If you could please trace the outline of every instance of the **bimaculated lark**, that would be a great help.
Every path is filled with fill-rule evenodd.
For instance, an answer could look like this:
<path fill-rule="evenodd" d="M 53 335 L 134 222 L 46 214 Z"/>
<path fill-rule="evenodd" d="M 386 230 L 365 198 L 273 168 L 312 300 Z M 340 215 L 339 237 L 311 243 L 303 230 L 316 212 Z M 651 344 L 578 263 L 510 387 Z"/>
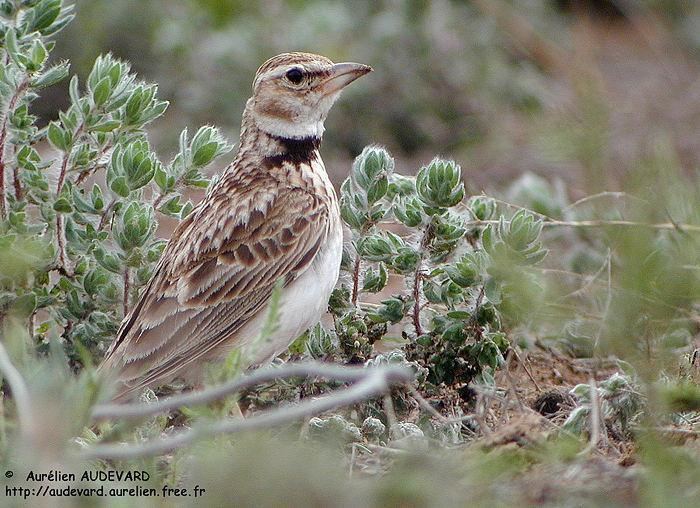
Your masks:
<path fill-rule="evenodd" d="M 223 359 L 233 350 L 255 341 L 265 320 L 267 303 L 278 280 L 282 281 L 279 328 L 269 342 L 257 346 L 255 363 L 265 361 L 284 351 L 292 341 L 320 319 L 338 277 L 342 251 L 342 229 L 337 198 L 318 151 L 327 114 L 343 88 L 372 69 L 358 63 L 334 63 L 326 57 L 306 53 L 287 53 L 271 58 L 258 69 L 253 84 L 253 95 L 247 102 L 243 116 L 238 154 L 203 200 L 175 230 L 150 280 L 132 311 L 125 318 L 99 369 L 120 384 L 115 399 L 124 399 L 147 387 L 156 387 L 178 378 L 199 383 L 206 363 Z"/>

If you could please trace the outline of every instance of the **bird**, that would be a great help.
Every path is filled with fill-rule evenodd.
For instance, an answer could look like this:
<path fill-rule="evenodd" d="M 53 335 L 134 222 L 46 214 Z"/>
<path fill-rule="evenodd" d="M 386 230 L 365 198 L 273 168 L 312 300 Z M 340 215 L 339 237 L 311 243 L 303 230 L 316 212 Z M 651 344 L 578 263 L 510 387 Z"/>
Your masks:
<path fill-rule="evenodd" d="M 206 196 L 174 230 L 151 277 L 130 312 L 124 318 L 98 369 L 113 383 L 113 401 L 130 400 L 147 388 L 156 388 L 180 379 L 192 385 L 201 383 L 207 364 L 225 359 L 234 350 L 252 345 L 265 323 L 267 305 L 275 290 L 279 286 L 278 330 L 262 344 L 256 344 L 250 366 L 266 363 L 287 349 L 296 338 L 320 320 L 339 275 L 343 245 L 342 226 L 337 196 L 319 153 L 325 119 L 344 87 L 373 70 L 370 66 L 353 62 L 335 63 L 325 56 L 293 51 L 275 56 L 260 65 L 253 80 L 253 93 L 244 107 L 238 149 L 234 158 L 208 190 Z"/>

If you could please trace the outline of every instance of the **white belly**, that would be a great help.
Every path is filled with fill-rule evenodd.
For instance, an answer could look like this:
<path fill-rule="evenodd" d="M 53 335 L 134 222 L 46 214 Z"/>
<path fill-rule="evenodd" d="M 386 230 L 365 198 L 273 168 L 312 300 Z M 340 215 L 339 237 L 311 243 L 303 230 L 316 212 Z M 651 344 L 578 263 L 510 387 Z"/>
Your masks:
<path fill-rule="evenodd" d="M 261 363 L 271 359 L 285 350 L 292 342 L 309 328 L 316 324 L 326 310 L 329 297 L 337 282 L 342 255 L 342 228 L 338 217 L 331 228 L 326 244 L 321 247 L 311 266 L 296 279 L 282 290 L 279 309 L 278 331 L 262 342 L 251 346 L 251 350 L 253 363 Z M 259 332 L 268 315 L 268 311 L 266 307 L 237 333 L 239 340 L 232 341 L 231 347 L 248 346 L 258 338 Z"/>

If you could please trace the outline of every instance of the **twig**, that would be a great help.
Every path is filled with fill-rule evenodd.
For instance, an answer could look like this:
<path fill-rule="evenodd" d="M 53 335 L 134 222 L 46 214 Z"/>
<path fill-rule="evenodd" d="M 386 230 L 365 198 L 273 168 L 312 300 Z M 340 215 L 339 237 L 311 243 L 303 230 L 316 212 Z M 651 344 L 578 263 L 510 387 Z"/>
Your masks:
<path fill-rule="evenodd" d="M 85 460 L 103 459 L 122 460 L 161 455 L 186 446 L 203 437 L 226 433 L 233 433 L 251 430 L 259 430 L 293 422 L 308 416 L 322 413 L 343 406 L 351 405 L 386 392 L 392 383 L 408 383 L 413 377 L 412 372 L 398 367 L 386 367 L 388 368 L 366 369 L 362 379 L 350 387 L 310 401 L 305 401 L 295 406 L 277 409 L 243 420 L 229 420 L 219 421 L 176 433 L 169 437 L 138 444 L 108 444 L 92 446 L 80 452 L 80 456 Z"/>
<path fill-rule="evenodd" d="M 666 434 L 670 436 L 674 435 L 688 438 L 700 436 L 700 431 L 693 430 L 689 429 L 685 429 L 669 427 L 654 427 L 653 430 L 658 433 L 662 434 Z"/>
<path fill-rule="evenodd" d="M 7 205 L 5 193 L 5 172 L 4 163 L 0 161 L 0 220 L 5 220 L 7 215 Z M 2 146 L 4 146 L 4 139 L 2 142 Z"/>
<path fill-rule="evenodd" d="M 67 258 L 65 246 L 66 241 L 64 235 L 65 235 L 63 215 L 60 212 L 56 214 L 56 231 L 58 251 L 59 268 L 70 274 L 67 264 Z M 59 177 L 56 190 L 56 197 L 60 195 L 65 179 L 70 152 L 69 150 L 64 153 L 61 166 Z"/>
<path fill-rule="evenodd" d="M 646 200 L 633 195 L 629 194 L 625 192 L 604 191 L 592 195 L 586 196 L 565 207 L 562 211 L 567 211 L 586 203 L 597 199 L 606 197 L 610 197 L 618 199 L 627 198 L 642 202 L 647 204 L 650 203 Z"/>
<path fill-rule="evenodd" d="M 539 418 L 539 421 L 545 424 L 557 432 L 570 438 L 577 441 L 579 440 L 579 436 L 568 430 L 567 430 L 541 414 L 535 410 L 529 407 L 525 407 L 526 411 L 535 416 Z M 594 448 L 593 452 L 601 456 L 606 456 L 600 451 Z"/>
<path fill-rule="evenodd" d="M 98 225 L 98 230 L 102 230 L 106 224 L 107 220 L 113 209 L 117 201 L 116 199 L 112 199 L 101 215 L 100 221 Z"/>
<path fill-rule="evenodd" d="M 610 227 L 610 226 L 631 227 L 643 228 L 659 230 L 678 230 L 687 233 L 700 233 L 700 225 L 688 224 L 656 223 L 647 223 L 634 221 L 620 220 L 595 220 L 573 221 L 565 221 L 550 219 L 542 222 L 543 227 L 564 227 L 587 228 Z M 474 220 L 465 222 L 465 226 L 469 227 L 476 226 L 486 226 L 490 224 L 498 225 L 501 220 Z M 506 224 L 510 221 L 504 221 Z"/>
<path fill-rule="evenodd" d="M 90 176 L 96 173 L 100 167 L 106 167 L 109 159 L 102 163 L 100 162 L 105 155 L 112 147 L 108 142 L 102 147 L 97 155 L 95 164 L 91 167 L 79 173 L 75 181 L 76 186 L 81 184 Z M 95 140 L 92 141 L 99 145 Z"/>
<path fill-rule="evenodd" d="M 0 340 L 0 371 L 10 387 L 14 398 L 20 427 L 23 433 L 28 432 L 33 421 L 31 401 L 28 389 L 24 380 L 19 372 L 12 363 L 4 345 Z"/>
<path fill-rule="evenodd" d="M 159 195 L 154 200 L 152 204 L 154 210 L 157 210 L 164 198 L 168 196 L 171 193 L 159 193 Z"/>
<path fill-rule="evenodd" d="M 359 281 L 361 266 L 361 259 L 360 255 L 356 251 L 356 256 L 353 271 L 353 283 L 351 299 L 352 304 L 355 305 L 357 304 L 358 295 L 359 291 Z"/>
<path fill-rule="evenodd" d="M 19 169 L 17 165 L 13 165 L 13 182 L 15 194 L 15 198 L 18 202 L 22 199 L 23 195 L 23 191 L 21 182 L 19 174 Z"/>
<path fill-rule="evenodd" d="M 155 198 L 152 203 L 154 210 L 158 210 L 158 208 L 164 199 L 174 193 L 176 189 L 180 186 L 182 179 L 182 175 L 178 176 L 175 181 L 171 191 L 164 192 L 159 192 Z"/>
<path fill-rule="evenodd" d="M 459 416 L 447 417 L 443 415 L 432 406 L 412 385 L 408 385 L 405 387 L 416 401 L 416 402 L 433 416 L 441 422 L 447 424 L 453 424 L 457 423 L 462 424 L 465 422 L 473 419 L 473 415 Z M 473 431 L 467 427 L 462 427 L 465 429 L 473 434 Z"/>
<path fill-rule="evenodd" d="M 57 269 L 62 273 L 70 277 L 73 277 L 73 272 L 68 266 L 67 260 L 65 232 L 63 216 L 61 213 L 56 213 L 56 234 L 58 250 L 58 265 Z"/>
<path fill-rule="evenodd" d="M 349 467 L 348 476 L 349 479 L 352 479 L 357 456 L 357 449 L 356 447 L 357 443 L 352 443 L 352 447 L 351 456 L 349 463 Z"/>
<path fill-rule="evenodd" d="M 525 406 L 519 394 L 514 380 L 509 370 L 512 359 L 514 355 L 514 351 L 511 347 L 507 353 L 507 357 L 506 362 L 504 368 L 505 375 L 508 381 L 510 386 L 510 390 L 514 395 L 519 407 L 520 411 L 524 410 Z"/>
<path fill-rule="evenodd" d="M 591 434 L 589 444 L 582 451 L 577 454 L 580 456 L 586 455 L 596 449 L 600 438 L 600 405 L 595 378 L 591 376 L 589 383 L 590 388 L 591 404 L 590 420 L 591 422 Z"/>
<path fill-rule="evenodd" d="M 124 270 L 123 280 L 124 278 L 123 293 L 123 316 L 126 317 L 129 311 L 129 304 L 130 282 L 130 271 L 127 266 Z"/>
<path fill-rule="evenodd" d="M 414 275 L 413 296 L 414 300 L 414 304 L 413 308 L 412 319 L 415 331 L 417 338 L 424 334 L 423 333 L 422 326 L 420 320 L 420 297 L 421 265 L 420 261 Z"/>
<path fill-rule="evenodd" d="M 664 205 L 664 209 L 665 213 L 669 220 L 676 230 L 680 233 L 687 234 L 681 227 L 679 223 L 672 216 L 670 211 L 666 205 Z"/>
<path fill-rule="evenodd" d="M 0 220 L 6 219 L 7 215 L 7 204 L 5 192 L 5 145 L 7 134 L 8 117 L 15 107 L 21 96 L 28 87 L 29 83 L 29 79 L 25 77 L 18 87 L 8 103 L 8 106 L 3 116 L 2 126 L 0 128 Z M 17 179 L 15 184 L 17 186 Z"/>
<path fill-rule="evenodd" d="M 423 334 L 420 318 L 421 302 L 420 304 L 421 289 L 420 285 L 423 275 L 423 263 L 424 255 L 433 237 L 433 224 L 431 223 L 426 226 L 421 239 L 419 251 L 419 257 L 414 274 L 413 295 L 414 301 L 412 319 L 417 338 Z"/>
<path fill-rule="evenodd" d="M 66 245 L 64 224 L 63 215 L 57 212 L 56 219 L 56 231 L 58 248 L 59 270 L 64 272 L 70 276 L 74 275 L 68 265 L 67 255 L 65 250 Z M 67 174 L 68 164 L 72 147 L 67 147 L 62 158 L 60 170 L 56 190 L 56 197 L 59 197 L 63 188 Z M 76 130 L 73 135 L 73 139 L 76 140 L 82 132 L 85 126 L 84 120 Z"/>
<path fill-rule="evenodd" d="M 573 278 L 582 279 L 590 279 L 591 275 L 580 273 L 562 269 L 548 268 L 534 266 L 533 269 L 538 271 L 544 274 L 550 274 L 561 275 Z M 603 263 L 603 270 L 605 265 Z"/>
<path fill-rule="evenodd" d="M 596 280 L 605 269 L 609 267 L 610 259 L 610 250 L 608 250 L 608 255 L 605 261 L 595 273 L 591 275 L 586 277 L 587 279 L 582 286 L 577 289 L 566 294 L 559 298 L 560 301 L 583 293 L 588 290 L 588 288 L 592 286 Z"/>
<path fill-rule="evenodd" d="M 185 406 L 203 405 L 221 399 L 230 395 L 266 382 L 295 377 L 320 377 L 345 382 L 352 382 L 365 378 L 368 374 L 368 369 L 361 367 L 348 367 L 311 362 L 286 364 L 280 367 L 270 367 L 253 371 L 252 373 L 216 386 L 210 387 L 201 391 L 193 392 L 172 396 L 150 404 L 115 404 L 111 403 L 98 405 L 93 408 L 92 416 L 93 420 L 116 418 L 142 418 L 162 413 Z M 387 376 L 405 376 L 404 369 L 392 368 L 387 371 Z"/>
<path fill-rule="evenodd" d="M 370 443 L 362 445 L 371 451 L 379 452 L 381 453 L 385 453 L 389 455 L 399 456 L 404 455 L 410 453 L 409 451 L 402 449 L 384 446 L 379 445 Z"/>
<path fill-rule="evenodd" d="M 482 415 L 475 412 L 474 414 L 474 418 L 476 421 L 483 435 L 487 437 L 493 434 L 493 433 L 492 429 L 488 426 L 484 419 Z"/>
<path fill-rule="evenodd" d="M 507 207 L 519 211 L 525 211 L 540 218 L 544 221 L 549 221 L 556 220 L 551 217 L 542 213 L 531 210 L 525 207 L 508 202 L 482 193 L 482 196 Z M 467 226 L 473 223 L 493 223 L 497 224 L 500 220 L 492 220 L 492 221 L 475 218 L 474 221 L 467 222 Z M 472 216 L 475 216 L 466 204 L 460 202 L 456 207 L 467 209 Z"/>
<path fill-rule="evenodd" d="M 514 348 L 511 348 L 515 356 L 518 361 L 523 367 L 527 375 L 532 382 L 535 387 L 537 391 L 541 393 L 542 391 L 531 372 L 530 371 L 527 366 L 518 353 Z"/>
<path fill-rule="evenodd" d="M 61 192 L 65 182 L 70 154 L 70 149 L 68 148 L 64 154 L 62 158 L 59 175 L 58 182 L 57 180 L 56 194 L 57 198 Z"/>
<path fill-rule="evenodd" d="M 612 274 L 611 261 L 612 255 L 610 249 L 608 249 L 607 260 L 607 292 L 605 306 L 603 312 L 603 319 L 601 319 L 594 343 L 594 351 L 597 351 L 599 347 L 600 341 L 611 306 L 613 294 L 612 287 Z"/>
<path fill-rule="evenodd" d="M 481 431 L 484 436 L 490 436 L 493 432 L 486 422 L 484 416 L 486 411 L 486 407 L 490 402 L 490 394 L 483 392 L 478 392 L 478 398 L 475 407 L 473 415 L 474 418 L 477 422 Z M 486 397 L 489 397 L 489 402 L 485 401 Z"/>
<path fill-rule="evenodd" d="M 443 422 L 449 422 L 450 420 L 435 409 L 418 391 L 414 386 L 408 385 L 406 388 L 419 405 L 433 416 L 439 420 Z"/>
<path fill-rule="evenodd" d="M 396 415 L 394 406 L 392 398 L 390 393 L 385 393 L 383 399 L 383 407 L 386 415 L 388 427 L 390 431 L 398 422 L 398 419 Z"/>

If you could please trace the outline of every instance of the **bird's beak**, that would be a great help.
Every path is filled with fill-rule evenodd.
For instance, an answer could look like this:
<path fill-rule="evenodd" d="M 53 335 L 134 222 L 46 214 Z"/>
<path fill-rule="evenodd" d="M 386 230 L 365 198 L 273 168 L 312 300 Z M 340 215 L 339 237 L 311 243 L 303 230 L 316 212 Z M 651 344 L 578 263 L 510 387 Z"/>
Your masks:
<path fill-rule="evenodd" d="M 323 84 L 323 89 L 324 95 L 331 94 L 340 90 L 357 79 L 373 70 L 370 66 L 362 64 L 349 62 L 333 64 L 330 75 Z"/>

